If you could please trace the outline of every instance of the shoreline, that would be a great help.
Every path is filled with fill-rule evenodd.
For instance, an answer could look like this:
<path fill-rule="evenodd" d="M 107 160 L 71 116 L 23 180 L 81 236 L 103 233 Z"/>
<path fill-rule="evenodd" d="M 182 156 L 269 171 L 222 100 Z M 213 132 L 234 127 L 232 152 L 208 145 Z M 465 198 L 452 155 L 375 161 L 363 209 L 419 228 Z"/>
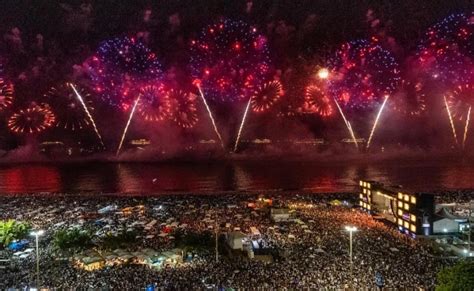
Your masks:
<path fill-rule="evenodd" d="M 105 198 L 125 198 L 123 199 L 132 198 L 140 199 L 153 198 L 165 198 L 176 197 L 183 198 L 206 197 L 214 197 L 219 198 L 233 196 L 256 196 L 260 195 L 295 196 L 338 196 L 352 196 L 356 197 L 357 192 L 348 192 L 344 191 L 340 192 L 316 192 L 306 191 L 284 190 L 264 190 L 260 191 L 220 191 L 198 192 L 185 191 L 179 192 L 160 192 L 143 194 L 137 193 L 91 193 L 87 192 L 79 193 L 54 193 L 44 192 L 22 193 L 0 193 L 0 199 L 5 198 L 85 198 L 96 198 L 100 199 Z"/>
<path fill-rule="evenodd" d="M 10 156 L 8 152 L 2 157 L 0 157 L 0 166 L 31 164 L 73 164 L 102 163 L 123 163 L 168 164 L 179 163 L 186 164 L 219 163 L 234 162 L 241 163 L 264 162 L 311 162 L 334 163 L 344 163 L 353 162 L 357 163 L 378 162 L 395 162 L 399 160 L 418 162 L 434 162 L 453 161 L 466 162 L 474 160 L 474 156 L 465 153 L 448 150 L 397 149 L 388 149 L 384 152 L 356 152 L 351 149 L 339 149 L 320 152 L 315 151 L 293 152 L 284 153 L 280 152 L 271 153 L 267 152 L 243 153 L 232 153 L 212 152 L 211 155 L 202 154 L 178 155 L 161 155 L 161 153 L 148 152 L 138 153 L 124 152 L 119 158 L 111 154 L 95 154 L 88 156 L 80 156 L 51 158 L 44 155 L 40 155 L 36 153 L 31 153 L 27 158 L 23 156 L 16 156 L 13 151 Z"/>

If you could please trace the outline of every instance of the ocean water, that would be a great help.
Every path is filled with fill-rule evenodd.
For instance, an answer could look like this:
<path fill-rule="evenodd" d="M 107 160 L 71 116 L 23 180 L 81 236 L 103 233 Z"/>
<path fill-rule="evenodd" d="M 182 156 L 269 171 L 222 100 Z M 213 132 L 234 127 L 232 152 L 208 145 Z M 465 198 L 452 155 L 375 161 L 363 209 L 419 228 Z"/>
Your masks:
<path fill-rule="evenodd" d="M 362 178 L 379 181 L 392 185 L 401 185 L 410 191 L 428 191 L 433 190 L 474 188 L 474 163 L 458 161 L 416 161 L 404 160 L 406 161 L 347 162 L 295 161 L 230 161 L 196 162 L 126 163 L 103 163 L 99 162 L 77 163 L 45 163 L 0 165 L 0 193 L 4 195 L 8 194 L 47 193 L 87 194 L 98 195 L 104 193 L 122 195 L 158 195 L 164 193 L 211 193 L 231 191 L 248 191 L 252 192 L 267 191 L 311 192 L 318 193 L 355 191 L 358 180 Z"/>

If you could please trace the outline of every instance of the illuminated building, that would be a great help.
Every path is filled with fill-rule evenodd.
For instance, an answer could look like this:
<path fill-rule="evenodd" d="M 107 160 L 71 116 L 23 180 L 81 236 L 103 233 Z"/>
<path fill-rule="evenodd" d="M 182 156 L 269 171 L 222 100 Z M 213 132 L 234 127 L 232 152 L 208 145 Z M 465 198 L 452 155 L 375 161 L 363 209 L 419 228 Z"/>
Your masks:
<path fill-rule="evenodd" d="M 137 146 L 146 146 L 151 144 L 150 140 L 146 139 L 142 139 L 144 138 L 140 139 L 135 139 L 130 141 L 130 145 Z"/>
<path fill-rule="evenodd" d="M 360 190 L 359 197 L 359 206 L 364 210 L 375 216 L 383 217 L 386 220 L 396 225 L 401 232 L 408 234 L 414 237 L 417 235 L 431 235 L 433 231 L 434 199 L 433 195 L 416 193 L 418 194 L 409 193 L 398 187 L 389 187 L 377 182 L 360 180 L 359 183 Z"/>

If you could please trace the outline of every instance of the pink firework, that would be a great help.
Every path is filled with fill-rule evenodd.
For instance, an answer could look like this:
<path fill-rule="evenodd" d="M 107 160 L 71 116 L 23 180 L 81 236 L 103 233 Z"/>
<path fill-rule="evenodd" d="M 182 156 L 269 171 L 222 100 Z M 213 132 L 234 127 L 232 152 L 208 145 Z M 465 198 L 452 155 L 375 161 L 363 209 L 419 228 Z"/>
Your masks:
<path fill-rule="evenodd" d="M 143 86 L 138 89 L 139 100 L 137 108 L 138 113 L 145 121 L 156 122 L 163 121 L 170 118 L 171 114 L 171 105 L 169 97 L 166 93 L 162 84 L 152 84 Z"/>
<path fill-rule="evenodd" d="M 389 95 L 395 90 L 399 83 L 400 79 L 398 65 L 391 53 L 381 47 L 377 44 L 362 40 L 345 43 L 336 53 L 329 63 L 329 74 L 328 85 L 329 91 L 333 97 L 337 99 L 338 103 L 347 110 L 358 110 L 373 109 L 383 102 L 384 96 Z"/>
<path fill-rule="evenodd" d="M 251 107 L 254 112 L 264 112 L 268 110 L 273 107 L 275 103 L 279 101 L 279 100 L 283 94 L 283 88 L 281 83 L 277 79 L 272 81 L 268 82 L 263 85 L 258 87 L 254 92 L 254 93 L 251 97 Z"/>
<path fill-rule="evenodd" d="M 426 112 L 427 107 L 426 92 L 425 83 L 420 79 L 415 79 L 413 80 L 403 80 L 400 85 L 398 90 L 394 93 L 389 102 L 393 110 L 400 113 L 404 115 L 419 116 Z"/>
<path fill-rule="evenodd" d="M 223 20 L 209 26 L 202 30 L 199 38 L 191 41 L 191 59 L 190 66 L 194 78 L 200 80 L 200 85 L 205 96 L 215 101 L 228 102 L 228 101 L 245 100 L 249 98 L 255 88 L 265 80 L 269 72 L 269 51 L 267 45 L 267 39 L 257 31 L 257 29 L 241 21 Z"/>
<path fill-rule="evenodd" d="M 195 94 L 189 93 L 179 90 L 169 90 L 167 93 L 167 97 L 171 105 L 171 119 L 179 126 L 183 128 L 191 128 L 195 126 L 198 121 L 198 117 L 196 105 L 196 100 L 197 96 Z"/>
<path fill-rule="evenodd" d="M 314 85 L 311 85 L 306 88 L 305 95 L 304 112 L 315 113 L 324 118 L 332 116 L 334 112 L 333 103 L 332 99 L 328 95 L 325 91 L 318 86 Z"/>

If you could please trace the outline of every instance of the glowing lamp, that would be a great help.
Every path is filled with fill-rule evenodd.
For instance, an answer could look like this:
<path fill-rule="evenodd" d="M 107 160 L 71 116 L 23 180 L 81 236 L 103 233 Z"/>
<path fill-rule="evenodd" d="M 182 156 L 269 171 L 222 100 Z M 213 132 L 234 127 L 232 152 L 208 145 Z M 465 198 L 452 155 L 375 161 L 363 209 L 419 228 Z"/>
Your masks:
<path fill-rule="evenodd" d="M 319 70 L 317 74 L 320 79 L 327 79 L 329 77 L 329 73 L 328 69 L 324 68 L 323 68 Z"/>
<path fill-rule="evenodd" d="M 357 231 L 357 228 L 354 226 L 345 226 L 345 230 L 351 232 Z"/>

